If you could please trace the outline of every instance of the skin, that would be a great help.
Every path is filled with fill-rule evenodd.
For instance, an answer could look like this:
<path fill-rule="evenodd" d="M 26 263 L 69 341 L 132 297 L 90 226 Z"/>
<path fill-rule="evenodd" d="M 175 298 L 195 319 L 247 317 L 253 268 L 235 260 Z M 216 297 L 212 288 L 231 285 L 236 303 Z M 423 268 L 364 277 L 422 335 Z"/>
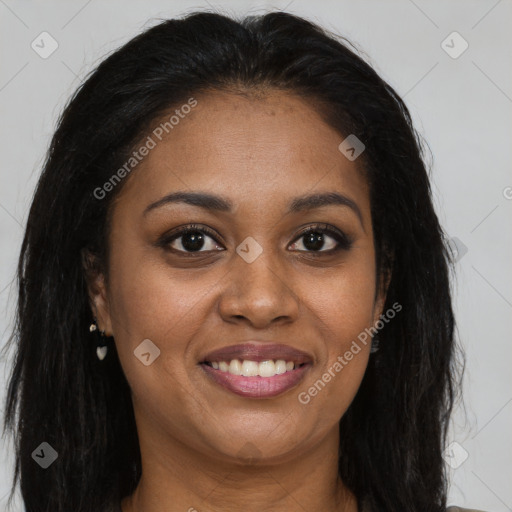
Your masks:
<path fill-rule="evenodd" d="M 218 91 L 197 97 L 198 105 L 148 154 L 129 177 L 115 203 L 111 233 L 108 283 L 100 273 L 89 280 L 90 301 L 101 328 L 114 336 L 121 364 L 131 388 L 144 472 L 135 492 L 121 503 L 123 512 L 215 511 L 287 511 L 322 510 L 357 511 L 357 502 L 337 475 L 338 423 L 354 398 L 366 370 L 370 345 L 363 348 L 308 404 L 299 403 L 298 394 L 309 389 L 381 314 L 385 292 L 376 295 L 375 260 L 368 186 L 360 169 L 337 149 L 344 137 L 324 122 L 311 103 L 287 93 L 272 90 L 254 97 Z M 253 339 L 289 344 L 312 355 L 314 363 L 299 386 L 269 400 L 240 397 L 211 382 L 197 362 L 211 350 Z M 226 197 L 235 204 L 232 213 L 210 211 L 183 203 L 166 204 L 143 215 L 145 207 L 174 191 L 201 191 Z M 165 232 L 192 223 L 212 228 L 219 235 L 216 241 L 206 235 L 204 248 L 188 257 L 179 237 L 164 249 L 156 242 Z M 353 241 L 351 248 L 330 255 L 324 252 L 338 244 L 328 233 L 316 259 L 299 229 L 324 222 L 346 233 Z M 332 205 L 287 215 L 288 201 L 305 194 L 334 191 L 349 197 L 359 207 L 361 218 L 348 206 Z M 162 351 L 152 364 L 145 367 L 132 352 L 144 339 L 149 339 Z M 253 263 L 245 262 L 235 250 L 246 237 L 253 237 L 264 251 Z"/>

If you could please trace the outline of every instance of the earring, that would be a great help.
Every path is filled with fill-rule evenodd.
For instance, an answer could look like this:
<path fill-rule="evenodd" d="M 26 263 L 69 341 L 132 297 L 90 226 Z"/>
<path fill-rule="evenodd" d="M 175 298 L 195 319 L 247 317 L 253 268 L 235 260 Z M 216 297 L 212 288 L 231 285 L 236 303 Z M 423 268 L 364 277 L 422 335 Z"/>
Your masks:
<path fill-rule="evenodd" d="M 101 345 L 99 342 L 96 349 L 96 353 L 99 360 L 103 360 L 106 356 L 107 355 L 108 347 L 107 345 Z M 105 337 L 105 331 L 99 331 L 98 330 L 96 317 L 93 321 L 89 327 L 89 332 L 93 332 L 98 331 L 100 335 L 100 339 L 104 339 Z"/>
<path fill-rule="evenodd" d="M 377 352 L 379 349 L 379 345 L 380 341 L 377 335 L 375 335 L 372 339 L 371 347 L 370 352 L 371 354 Z"/>

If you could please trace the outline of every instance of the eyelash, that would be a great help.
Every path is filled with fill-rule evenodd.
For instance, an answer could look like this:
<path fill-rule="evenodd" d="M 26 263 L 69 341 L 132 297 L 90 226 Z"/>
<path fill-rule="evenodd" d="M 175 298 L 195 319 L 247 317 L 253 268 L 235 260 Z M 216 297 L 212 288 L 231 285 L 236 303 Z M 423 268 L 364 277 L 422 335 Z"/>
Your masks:
<path fill-rule="evenodd" d="M 352 239 L 341 231 L 326 224 L 315 224 L 301 231 L 298 236 L 291 242 L 294 243 L 303 237 L 311 233 L 327 234 L 336 240 L 338 244 L 335 248 L 325 251 L 315 251 L 301 250 L 297 252 L 304 253 L 317 257 L 324 255 L 331 255 L 341 250 L 349 250 L 353 243 Z M 174 249 L 168 247 L 173 241 L 187 234 L 200 232 L 209 236 L 218 244 L 217 235 L 214 231 L 206 227 L 195 224 L 191 224 L 174 233 L 168 234 L 163 236 L 157 245 L 171 251 L 187 257 L 192 257 L 210 251 L 200 251 L 190 252 Z"/>

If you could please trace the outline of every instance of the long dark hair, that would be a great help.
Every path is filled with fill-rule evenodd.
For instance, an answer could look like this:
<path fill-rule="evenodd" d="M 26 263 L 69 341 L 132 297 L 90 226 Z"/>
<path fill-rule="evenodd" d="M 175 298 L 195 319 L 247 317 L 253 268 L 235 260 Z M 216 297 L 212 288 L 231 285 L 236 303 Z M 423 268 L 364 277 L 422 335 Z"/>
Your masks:
<path fill-rule="evenodd" d="M 457 356 L 449 278 L 450 258 L 445 237 L 433 207 L 423 144 L 412 124 L 410 114 L 401 98 L 359 55 L 350 42 L 292 14 L 277 12 L 235 20 L 217 13 L 197 12 L 180 19 L 165 20 L 142 33 L 106 58 L 74 94 L 60 117 L 32 203 L 19 258 L 16 326 L 9 343 L 16 342 L 16 354 L 7 392 L 4 427 L 14 435 L 17 462 L 9 504 L 19 480 L 27 512 L 95 512 L 133 492 L 141 475 L 141 459 L 129 388 L 113 344 L 106 361 L 98 361 L 89 328 L 92 318 L 81 256 L 84 248 L 97 255 L 103 271 L 108 273 L 108 236 L 113 200 L 122 188 L 123 181 L 101 201 L 94 194 L 124 162 L 155 121 L 166 112 L 207 90 L 243 91 L 280 89 L 315 103 L 325 120 L 343 136 L 354 134 L 367 146 L 360 160 L 369 183 L 378 275 L 390 278 L 385 310 L 397 301 L 403 310 L 379 332 L 380 350 L 372 355 L 360 389 L 340 423 L 339 475 L 357 497 L 379 511 L 440 512 L 446 505 L 447 483 L 442 453 L 450 414 L 459 389 Z M 58 451 L 58 460 L 44 471 L 32 458 L 33 451 L 45 441 Z"/>

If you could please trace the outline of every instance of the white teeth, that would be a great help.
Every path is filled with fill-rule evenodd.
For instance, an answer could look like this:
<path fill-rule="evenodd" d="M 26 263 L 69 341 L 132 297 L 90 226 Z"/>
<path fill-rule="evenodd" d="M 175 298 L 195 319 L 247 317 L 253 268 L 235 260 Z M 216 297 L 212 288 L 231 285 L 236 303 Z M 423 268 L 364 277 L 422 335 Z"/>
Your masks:
<path fill-rule="evenodd" d="M 242 364 L 242 375 L 245 376 L 258 376 L 259 366 L 257 362 L 253 361 L 244 360 Z"/>
<path fill-rule="evenodd" d="M 292 371 L 295 367 L 295 363 L 293 361 L 277 360 L 267 360 L 259 362 L 248 360 L 241 361 L 237 359 L 233 359 L 229 363 L 225 361 L 211 362 L 212 367 L 223 372 L 227 372 L 234 375 L 239 375 L 253 377 L 253 376 L 270 377 L 277 375 L 283 374 L 288 371 Z"/>
<path fill-rule="evenodd" d="M 234 375 L 241 375 L 243 367 L 239 360 L 235 359 L 230 362 L 229 367 L 229 373 L 233 374 Z"/>
<path fill-rule="evenodd" d="M 258 374 L 262 377 L 270 377 L 275 375 L 276 374 L 274 361 L 270 360 L 266 361 L 263 361 L 259 363 L 258 368 Z"/>
<path fill-rule="evenodd" d="M 275 373 L 278 374 L 282 374 L 286 372 L 287 371 L 286 362 L 287 361 L 281 360 L 277 360 L 275 363 Z"/>

